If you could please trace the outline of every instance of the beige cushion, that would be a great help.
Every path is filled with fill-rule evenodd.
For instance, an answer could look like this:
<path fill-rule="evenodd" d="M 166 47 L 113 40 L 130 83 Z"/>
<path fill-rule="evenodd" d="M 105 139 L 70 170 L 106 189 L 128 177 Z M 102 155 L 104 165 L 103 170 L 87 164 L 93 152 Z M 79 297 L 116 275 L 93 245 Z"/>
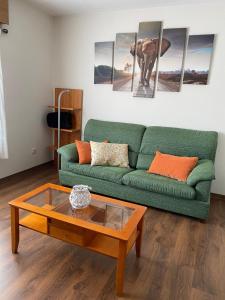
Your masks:
<path fill-rule="evenodd" d="M 91 164 L 92 166 L 97 165 L 104 165 L 122 167 L 129 167 L 128 152 L 128 144 L 122 144 L 104 143 L 100 143 L 91 141 L 90 143 L 91 147 Z"/>

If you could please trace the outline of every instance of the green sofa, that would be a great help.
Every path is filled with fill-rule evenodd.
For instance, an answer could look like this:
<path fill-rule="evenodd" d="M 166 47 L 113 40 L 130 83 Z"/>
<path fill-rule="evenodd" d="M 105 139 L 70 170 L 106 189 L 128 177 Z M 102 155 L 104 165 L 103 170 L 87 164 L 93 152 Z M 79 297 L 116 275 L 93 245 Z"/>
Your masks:
<path fill-rule="evenodd" d="M 210 205 L 210 194 L 211 182 L 215 178 L 214 163 L 217 145 L 217 133 L 212 131 L 200 131 L 184 129 L 154 126 L 146 127 L 142 125 L 124 123 L 100 121 L 92 119 L 87 122 L 84 132 L 84 141 L 102 141 L 106 139 L 113 143 L 124 143 L 129 145 L 129 160 L 130 168 L 126 168 L 103 166 L 79 165 L 78 160 L 78 155 L 75 144 L 69 144 L 60 148 L 58 151 L 61 155 L 61 168 L 59 172 L 60 184 L 68 186 L 72 186 L 76 184 L 86 184 L 92 187 L 93 192 L 102 194 L 125 200 L 174 212 L 202 219 L 207 219 Z M 166 153 L 182 156 L 196 156 L 200 159 L 198 164 L 190 174 L 186 183 L 177 181 L 172 179 L 152 174 L 146 172 L 154 156 L 156 150 Z"/>

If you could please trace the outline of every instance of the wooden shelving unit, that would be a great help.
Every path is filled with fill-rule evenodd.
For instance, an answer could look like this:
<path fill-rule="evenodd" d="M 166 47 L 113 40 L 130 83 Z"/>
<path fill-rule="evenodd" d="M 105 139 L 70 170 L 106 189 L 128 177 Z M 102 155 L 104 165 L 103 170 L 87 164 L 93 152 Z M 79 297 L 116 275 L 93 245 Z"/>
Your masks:
<path fill-rule="evenodd" d="M 8 0 L 0 0 L 0 24 L 9 24 L 9 13 L 8 4 Z"/>
<path fill-rule="evenodd" d="M 61 104 L 60 111 L 69 111 L 72 115 L 72 129 L 60 129 L 61 132 L 60 145 L 61 146 L 71 143 L 73 143 L 76 139 L 79 140 L 81 139 L 82 127 L 83 100 L 83 91 L 79 89 L 55 88 L 55 101 L 54 105 L 49 105 L 48 108 L 53 109 L 56 113 L 58 110 L 58 97 L 61 92 L 65 90 L 69 90 L 69 92 L 63 95 L 61 100 Z M 49 128 L 53 133 L 54 144 L 49 147 L 49 151 L 53 151 L 54 155 L 54 162 L 57 163 L 57 158 L 58 136 L 58 128 Z"/>

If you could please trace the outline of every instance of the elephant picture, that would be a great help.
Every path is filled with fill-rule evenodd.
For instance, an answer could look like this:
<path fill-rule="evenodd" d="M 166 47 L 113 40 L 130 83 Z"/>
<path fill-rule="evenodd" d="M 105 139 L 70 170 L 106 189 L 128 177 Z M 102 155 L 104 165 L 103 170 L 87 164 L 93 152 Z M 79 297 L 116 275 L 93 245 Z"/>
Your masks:
<path fill-rule="evenodd" d="M 152 98 L 155 96 L 157 75 L 158 63 L 158 59 L 159 52 L 162 28 L 162 22 L 140 22 L 139 25 L 139 29 L 137 35 L 137 40 L 136 45 L 132 44 L 130 49 L 130 53 L 135 57 L 135 64 L 133 82 L 133 97 L 139 97 Z M 170 46 L 169 41 L 163 41 L 165 50 Z M 164 51 L 160 52 L 163 56 Z"/>
<path fill-rule="evenodd" d="M 151 39 L 147 38 L 142 40 L 142 39 L 138 40 L 135 48 L 135 44 L 134 43 L 131 47 L 130 53 L 134 56 L 136 55 L 137 62 L 140 69 L 141 70 L 139 84 L 143 86 L 149 87 L 150 85 L 150 80 L 155 63 L 156 60 L 158 56 L 159 43 L 160 39 Z M 161 49 L 160 56 L 163 56 L 167 50 L 168 50 L 171 45 L 170 41 L 166 39 L 163 38 L 161 42 Z"/>
<path fill-rule="evenodd" d="M 152 22 L 140 22 L 138 32 L 128 32 L 116 33 L 115 41 L 105 42 L 95 42 L 95 49 L 94 78 L 94 84 L 112 84 L 112 90 L 119 92 L 128 92 L 132 91 L 133 97 L 148 98 L 154 98 L 156 91 L 165 92 L 180 92 L 183 84 L 187 84 L 204 85 L 208 84 L 210 68 L 212 63 L 213 50 L 216 34 L 209 34 L 189 35 L 189 29 L 184 27 L 180 28 L 163 28 L 163 24 L 160 20 Z"/>

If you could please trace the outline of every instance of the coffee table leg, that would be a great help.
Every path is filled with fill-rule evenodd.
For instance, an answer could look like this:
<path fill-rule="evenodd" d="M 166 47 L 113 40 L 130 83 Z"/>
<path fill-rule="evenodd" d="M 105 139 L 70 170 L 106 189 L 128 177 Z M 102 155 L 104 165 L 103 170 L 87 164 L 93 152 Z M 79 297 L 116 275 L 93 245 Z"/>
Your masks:
<path fill-rule="evenodd" d="M 12 253 L 17 253 L 19 242 L 19 209 L 12 206 L 11 207 L 11 237 Z"/>
<path fill-rule="evenodd" d="M 136 256 L 139 257 L 140 257 L 141 253 L 141 245 L 142 241 L 143 229 L 143 217 L 139 222 L 137 226 L 137 230 L 139 231 L 139 234 L 135 244 L 136 250 Z"/>
<path fill-rule="evenodd" d="M 118 296 L 121 296 L 123 292 L 124 273 L 125 269 L 125 263 L 127 251 L 127 243 L 123 241 L 119 241 L 119 252 L 117 262 L 116 280 L 116 292 Z"/>

